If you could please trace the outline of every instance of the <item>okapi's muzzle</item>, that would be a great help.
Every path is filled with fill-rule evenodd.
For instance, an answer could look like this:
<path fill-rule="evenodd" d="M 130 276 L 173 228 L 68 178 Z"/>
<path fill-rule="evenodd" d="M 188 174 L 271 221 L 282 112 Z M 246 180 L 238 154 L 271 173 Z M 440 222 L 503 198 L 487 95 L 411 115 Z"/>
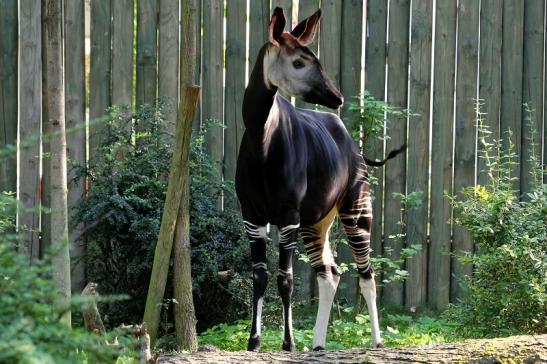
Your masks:
<path fill-rule="evenodd" d="M 311 103 L 318 104 L 325 106 L 332 109 L 337 109 L 343 105 L 344 99 L 342 95 L 338 89 L 331 85 L 326 86 L 313 88 L 310 92 L 303 97 L 304 101 Z"/>

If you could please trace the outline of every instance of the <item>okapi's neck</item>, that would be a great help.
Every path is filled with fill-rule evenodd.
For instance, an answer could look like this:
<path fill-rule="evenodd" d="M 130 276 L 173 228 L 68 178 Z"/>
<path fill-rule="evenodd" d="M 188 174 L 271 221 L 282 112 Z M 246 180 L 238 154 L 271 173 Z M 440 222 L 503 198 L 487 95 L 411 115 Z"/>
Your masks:
<path fill-rule="evenodd" d="M 271 109 L 275 101 L 275 96 L 277 92 L 277 87 L 268 88 L 265 83 L 264 70 L 264 59 L 269 45 L 265 44 L 259 52 L 256 63 L 250 76 L 249 82 L 245 91 L 242 110 L 244 122 L 247 131 L 252 134 L 257 134 L 256 136 L 261 138 L 263 131 Z"/>

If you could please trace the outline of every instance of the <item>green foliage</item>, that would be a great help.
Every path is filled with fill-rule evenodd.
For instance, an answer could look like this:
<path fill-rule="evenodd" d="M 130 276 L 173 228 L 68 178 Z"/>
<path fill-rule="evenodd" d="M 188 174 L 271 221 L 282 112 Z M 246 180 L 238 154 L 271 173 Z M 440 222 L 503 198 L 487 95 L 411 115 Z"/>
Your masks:
<path fill-rule="evenodd" d="M 86 173 L 83 165 L 78 168 L 90 178 L 90 193 L 78 204 L 75 223 L 85 223 L 87 244 L 86 266 L 89 279 L 98 283 L 102 294 L 127 294 L 132 298 L 125 302 L 109 302 L 100 307 L 108 326 L 115 326 L 123 322 L 140 322 L 145 304 L 153 257 L 161 220 L 174 141 L 164 120 L 165 106 L 158 107 L 144 106 L 133 113 L 124 108 L 114 107 L 110 110 L 107 131 L 98 147 L 97 158 L 91 162 Z M 251 268 L 248 245 L 242 238 L 244 234 L 242 221 L 236 207 L 233 183 L 223 181 L 218 167 L 204 151 L 204 138 L 206 130 L 219 125 L 210 120 L 202 131 L 192 136 L 190 156 L 190 234 L 192 249 L 192 275 L 198 330 L 202 330 L 220 322 L 236 320 L 246 316 L 250 308 L 250 299 L 245 296 L 251 285 Z M 162 323 L 163 334 L 172 332 L 172 279 L 170 275 L 166 289 Z M 229 270 L 228 280 L 221 283 L 217 273 Z M 218 208 L 220 196 L 224 197 L 224 210 Z M 165 339 L 165 347 L 169 347 L 169 340 Z"/>
<path fill-rule="evenodd" d="M 76 310 L 83 301 L 76 299 L 68 306 L 58 303 L 58 294 L 51 278 L 53 268 L 49 259 L 35 261 L 32 265 L 28 265 L 28 258 L 18 254 L 12 238 L 6 232 L 13 231 L 15 227 L 13 218 L 16 202 L 9 194 L 2 193 L 0 199 L 0 363 L 35 363 L 68 364 L 88 362 L 99 363 L 112 362 L 117 353 L 111 347 L 105 346 L 105 340 L 113 338 L 89 334 L 80 328 L 71 329 L 61 322 L 61 318 L 68 309 Z"/>
<path fill-rule="evenodd" d="M 446 319 L 440 319 L 427 316 L 413 316 L 397 313 L 386 313 L 382 321 L 383 337 L 386 346 L 427 345 L 456 340 L 460 338 L 454 335 L 455 323 Z M 337 350 L 355 348 L 371 347 L 370 334 L 370 323 L 368 315 L 362 314 L 353 315 L 353 307 L 343 307 L 339 318 L 332 318 L 327 335 L 327 350 Z M 209 329 L 199 336 L 200 345 L 210 344 L 224 350 L 232 351 L 245 350 L 250 328 L 250 321 L 242 320 L 232 324 L 220 324 Z M 293 332 L 297 351 L 307 351 L 311 349 L 313 334 L 314 319 L 312 315 L 317 309 L 316 305 L 307 305 L 307 307 L 296 305 L 294 314 L 295 318 Z M 266 323 L 262 333 L 261 351 L 279 351 L 283 335 L 283 325 L 272 323 Z"/>
<path fill-rule="evenodd" d="M 366 89 L 363 94 L 349 101 L 349 109 L 352 113 L 353 117 L 347 121 L 350 131 L 354 139 L 364 145 L 368 145 L 373 139 L 378 139 L 382 140 L 388 137 L 384 135 L 384 129 L 388 124 L 388 120 L 395 118 L 406 119 L 410 116 L 415 115 L 406 110 L 393 106 L 384 101 L 375 99 Z"/>
<path fill-rule="evenodd" d="M 459 258 L 462 262 L 473 265 L 474 271 L 472 276 L 465 277 L 463 284 L 466 290 L 464 299 L 447 311 L 447 317 L 460 318 L 462 331 L 470 325 L 478 326 L 484 335 L 545 332 L 545 324 L 547 317 L 547 187 L 541 180 L 541 168 L 536 160 L 531 162 L 536 165 L 533 173 L 534 189 L 520 200 L 513 188 L 516 179 L 512 174 L 516 156 L 510 143 L 508 151 L 503 151 L 501 141 L 488 142 L 488 131 L 482 126 L 482 117 L 479 121 L 480 137 L 489 180 L 488 185 L 463 188 L 460 196 L 450 198 L 455 212 L 454 222 L 468 230 L 475 241 L 475 252 L 466 254 Z"/>

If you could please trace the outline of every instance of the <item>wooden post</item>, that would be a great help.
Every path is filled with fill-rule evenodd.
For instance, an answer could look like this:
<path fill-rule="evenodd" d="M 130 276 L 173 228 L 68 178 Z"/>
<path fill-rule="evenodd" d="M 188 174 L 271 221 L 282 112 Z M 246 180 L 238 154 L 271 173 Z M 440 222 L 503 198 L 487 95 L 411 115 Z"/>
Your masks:
<path fill-rule="evenodd" d="M 410 76 L 409 109 L 418 115 L 409 117 L 408 139 L 407 192 L 410 193 L 419 191 L 423 192 L 421 204 L 414 208 L 406 210 L 407 246 L 414 244 L 421 245 L 422 250 L 406 261 L 409 278 L 406 282 L 405 299 L 406 306 L 411 307 L 420 306 L 426 304 L 428 246 L 427 242 L 429 167 L 430 98 L 431 74 L 431 57 L 433 0 L 428 0 L 412 2 L 412 19 L 410 63 L 411 67 Z"/>
<path fill-rule="evenodd" d="M 174 240 L 174 297 L 176 301 L 174 306 L 176 339 L 178 350 L 197 351 L 197 338 L 195 312 L 193 301 L 191 270 L 190 221 L 190 183 L 189 166 L 190 138 L 192 131 L 192 118 L 198 104 L 200 88 L 192 85 L 196 77 L 197 45 L 200 36 L 199 7 L 199 0 L 188 0 L 182 4 L 181 14 L 182 18 L 180 63 L 180 82 L 181 98 L 177 120 L 177 128 L 182 128 L 184 140 L 180 140 L 182 151 L 182 193 L 179 207 Z"/>
<path fill-rule="evenodd" d="M 337 0 L 321 0 L 321 6 L 322 14 L 320 22 L 319 45 L 319 54 L 321 63 L 329 76 L 337 87 L 340 85 L 341 32 L 342 12 L 342 2 Z"/>
<path fill-rule="evenodd" d="M 452 148 L 446 148 L 453 145 L 454 91 L 455 81 L 456 24 L 457 3 L 449 1 L 440 1 L 436 2 L 435 48 L 434 61 L 435 67 L 434 71 L 432 132 L 431 201 L 430 239 L 428 273 L 428 303 L 435 308 L 442 309 L 450 302 L 450 277 L 451 225 L 449 221 L 451 216 L 451 207 L 449 202 L 444 196 L 444 192 L 452 193 L 452 177 L 453 157 Z"/>
<path fill-rule="evenodd" d="M 189 144 L 193 114 L 199 97 L 200 88 L 196 86 L 189 86 L 183 91 L 179 108 L 180 118 L 177 124 L 176 141 L 169 179 L 165 205 L 161 223 L 159 236 L 155 251 L 154 259 L 143 321 L 147 324 L 152 343 L 154 342 L 157 336 L 159 321 L 169 266 L 169 262 L 175 234 L 175 230 L 181 202 L 184 192 L 184 185 L 187 174 Z"/>
<path fill-rule="evenodd" d="M 243 97 L 245 86 L 246 30 L 246 0 L 228 0 L 227 5 L 226 63 L 226 80 L 224 92 L 225 104 L 225 121 L 226 127 L 224 141 L 224 176 L 225 180 L 235 181 L 237 157 L 241 140 L 245 129 L 242 118 L 241 110 L 243 102 Z"/>
<path fill-rule="evenodd" d="M 521 192 L 524 194 L 530 192 L 534 187 L 534 181 L 531 173 L 533 166 L 530 162 L 530 158 L 534 158 L 541 162 L 541 151 L 542 145 L 540 135 L 542 130 L 543 110 L 543 104 L 544 102 L 542 86 L 543 70 L 543 53 L 542 48 L 543 44 L 544 14 L 545 1 L 541 0 L 525 0 L 524 19 L 525 19 L 524 28 L 523 80 L 522 98 L 522 102 L 528 104 L 529 108 L 535 110 L 532 114 L 528 115 L 525 108 L 522 109 L 522 133 L 521 148 L 522 152 L 520 177 L 521 181 Z M 534 143 L 533 155 L 531 148 Z M 531 135 L 534 130 L 536 135 Z"/>
<path fill-rule="evenodd" d="M 249 59 L 250 67 L 252 68 L 257 57 L 260 49 L 267 41 L 268 37 L 267 32 L 270 16 L 270 0 L 255 0 L 250 2 L 250 24 L 249 45 Z M 253 70 L 250 68 L 249 72 Z"/>
<path fill-rule="evenodd" d="M 402 0 L 390 4 L 389 25 L 388 65 L 387 98 L 388 103 L 398 107 L 406 108 L 407 100 L 408 60 L 408 40 L 410 5 L 410 0 Z M 401 211 L 400 213 L 401 204 L 399 199 L 393 196 L 393 193 L 405 193 L 406 169 L 406 152 L 387 163 L 385 167 L 385 209 L 384 216 L 385 246 L 393 249 L 393 258 L 397 259 L 404 244 L 404 240 L 397 238 L 393 239 L 388 237 L 404 233 L 400 221 Z M 406 120 L 392 117 L 389 121 L 387 134 L 391 137 L 386 143 L 386 149 L 391 150 L 399 147 L 406 142 Z M 395 283 L 386 287 L 383 292 L 384 304 L 391 304 L 401 306 L 403 302 L 403 283 Z"/>
<path fill-rule="evenodd" d="M 137 73 L 136 78 L 137 82 L 136 87 L 136 105 L 151 104 L 155 103 L 157 82 L 156 83 L 157 70 L 156 66 L 157 58 L 156 54 L 157 50 L 157 28 L 158 0 L 138 0 L 137 25 L 137 48 L 136 69 Z"/>
<path fill-rule="evenodd" d="M 65 116 L 67 129 L 76 129 L 66 134 L 68 159 L 81 165 L 85 165 L 86 159 L 86 150 L 85 109 L 86 105 L 85 94 L 85 48 L 84 43 L 85 39 L 84 28 L 84 0 L 74 0 L 65 2 Z M 82 259 L 85 249 L 83 242 L 78 240 L 83 232 L 83 226 L 79 225 L 69 229 L 69 238 L 71 245 L 71 260 L 74 264 L 72 271 L 72 287 L 74 291 L 81 291 L 85 283 L 85 268 Z M 85 194 L 85 182 L 83 178 L 74 181 L 75 172 L 71 167 L 68 171 L 68 201 L 69 217 L 72 209 Z"/>
<path fill-rule="evenodd" d="M 28 147 L 20 150 L 19 199 L 23 207 L 29 209 L 39 207 L 40 201 L 39 193 L 40 189 L 40 143 L 37 137 L 41 131 L 42 93 L 41 86 L 42 80 L 41 55 L 42 51 L 41 40 L 41 4 L 33 0 L 20 0 L 20 7 L 20 81 L 19 96 L 20 100 L 19 109 L 20 118 L 19 133 L 20 142 L 31 139 L 35 140 Z M 40 214 L 39 210 L 27 211 L 18 210 L 18 228 L 20 247 L 20 252 L 29 256 L 29 262 L 39 257 L 39 222 Z"/>
<path fill-rule="evenodd" d="M 112 16 L 113 20 L 112 25 L 112 103 L 132 106 L 133 102 L 133 49 L 134 27 L 134 0 L 116 0 L 112 2 Z"/>
<path fill-rule="evenodd" d="M 7 0 L 0 0 L 0 7 L 2 11 L 0 15 L 0 29 L 2 29 L 2 33 L 0 33 L 0 62 L 2 65 L 0 72 L 0 149 L 8 145 L 16 145 L 17 141 L 18 119 L 18 98 L 17 94 L 18 84 L 18 6 L 17 1 Z M 17 156 L 14 155 L 10 157 L 0 161 L 0 191 L 11 191 L 15 193 L 17 190 Z"/>
<path fill-rule="evenodd" d="M 178 61 L 179 31 L 179 0 L 164 0 L 160 2 L 159 17 L 159 48 L 158 55 L 159 59 L 158 70 L 158 96 L 160 100 L 167 103 L 168 107 L 165 114 L 167 125 L 167 131 L 174 133 L 175 129 L 176 116 L 178 97 L 178 79 L 179 65 Z"/>
<path fill-rule="evenodd" d="M 477 95 L 477 88 L 479 24 L 479 3 L 473 0 L 462 0 L 459 5 L 458 22 L 458 44 L 457 49 L 458 55 L 456 89 L 455 143 L 454 172 L 454 194 L 459 194 L 462 188 L 474 185 L 475 163 L 476 123 L 475 102 Z M 473 250 L 473 241 L 469 233 L 462 226 L 454 226 L 453 241 L 453 253 L 459 255 L 463 252 L 469 252 Z M 472 267 L 468 265 L 463 265 L 457 258 L 453 258 L 452 301 L 462 297 L 462 289 L 459 283 L 464 276 L 472 273 Z"/>
<path fill-rule="evenodd" d="M 319 0 L 300 0 L 298 4 L 298 22 L 299 22 L 308 17 L 317 11 L 320 7 Z M 320 35 L 319 33 L 308 47 L 311 50 L 317 55 L 318 53 L 318 46 Z M 313 108 L 316 106 L 314 104 L 310 104 L 300 99 L 296 99 L 296 107 L 305 108 Z M 311 283 L 316 284 L 315 273 L 312 276 L 313 282 Z M 308 267 L 310 265 L 306 263 Z"/>
<path fill-rule="evenodd" d="M 60 297 L 62 304 L 66 304 L 71 295 L 71 281 L 69 245 L 68 236 L 67 183 L 67 170 L 65 124 L 64 88 L 63 77 L 62 4 L 62 0 L 47 0 L 46 4 L 47 10 L 47 91 L 48 113 L 47 130 L 52 133 L 50 141 L 50 167 L 51 189 L 50 193 L 51 201 L 51 242 L 53 250 L 53 256 L 52 263 L 55 268 L 53 272 L 53 279 Z M 62 319 L 67 326 L 71 326 L 71 316 L 69 311 Z"/>
<path fill-rule="evenodd" d="M 91 0 L 91 36 L 90 79 L 89 104 L 90 122 L 105 115 L 105 111 L 111 102 L 110 94 L 111 36 L 111 0 Z M 89 147 L 89 157 L 90 161 L 94 161 L 97 146 L 100 145 L 101 134 L 105 132 L 106 125 L 99 123 L 90 124 Z"/>
<path fill-rule="evenodd" d="M 479 76 L 479 98 L 484 104 L 482 111 L 487 114 L 483 117 L 484 124 L 491 133 L 490 135 L 492 139 L 498 140 L 500 136 L 499 124 L 500 114 L 501 86 L 501 61 L 502 39 L 502 7 L 499 0 L 481 0 L 480 48 L 479 67 L 480 71 Z M 485 171 L 486 163 L 482 156 L 483 148 L 482 144 L 478 142 L 477 177 L 477 182 L 481 185 L 489 184 L 488 175 Z"/>
<path fill-rule="evenodd" d="M 502 93 L 500 121 L 500 133 L 503 140 L 502 146 L 504 151 L 508 151 L 509 141 L 509 136 L 506 131 L 511 130 L 512 134 L 511 140 L 515 147 L 514 151 L 517 157 L 516 163 L 522 162 L 521 148 L 522 126 L 522 99 L 523 43 L 524 1 L 503 1 L 503 30 L 502 28 L 503 40 L 501 67 Z M 511 174 L 514 177 L 520 177 L 520 164 L 515 164 Z M 516 180 L 512 187 L 518 192 L 520 192 L 520 181 Z"/>

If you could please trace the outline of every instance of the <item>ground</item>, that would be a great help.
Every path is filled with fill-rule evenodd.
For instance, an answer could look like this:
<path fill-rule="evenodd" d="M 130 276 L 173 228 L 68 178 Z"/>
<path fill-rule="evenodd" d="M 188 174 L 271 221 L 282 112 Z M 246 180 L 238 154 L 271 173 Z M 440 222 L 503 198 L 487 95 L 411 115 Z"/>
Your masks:
<path fill-rule="evenodd" d="M 416 363 L 475 363 L 479 364 L 500 363 L 547 363 L 547 334 L 531 336 L 518 336 L 496 339 L 468 340 L 456 343 L 442 344 L 424 347 L 406 347 L 374 349 L 356 349 L 339 351 L 305 352 L 290 353 L 286 352 L 261 353 L 243 352 L 225 352 L 211 347 L 205 348 L 193 354 L 177 355 L 165 355 L 159 358 L 158 363 L 167 364 L 198 363 L 399 363 L 403 362 Z"/>

